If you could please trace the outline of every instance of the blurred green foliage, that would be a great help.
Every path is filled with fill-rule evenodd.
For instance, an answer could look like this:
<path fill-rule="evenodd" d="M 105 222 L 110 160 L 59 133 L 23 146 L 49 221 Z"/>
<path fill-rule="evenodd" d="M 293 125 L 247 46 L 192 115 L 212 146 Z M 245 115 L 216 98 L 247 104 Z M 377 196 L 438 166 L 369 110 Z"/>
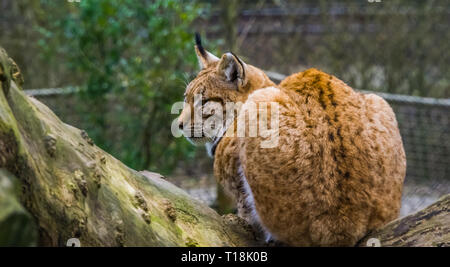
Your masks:
<path fill-rule="evenodd" d="M 73 111 L 82 114 L 80 123 L 100 147 L 111 153 L 134 169 L 148 168 L 162 172 L 167 172 L 172 169 L 180 157 L 186 158 L 194 155 L 193 147 L 182 138 L 176 139 L 171 134 L 171 121 L 177 117 L 171 114 L 171 107 L 174 102 L 181 101 L 187 81 L 191 79 L 189 74 L 196 70 L 197 64 L 193 47 L 193 34 L 192 23 L 206 7 L 193 1 L 169 0 L 138 1 L 132 0 L 84 0 L 79 3 L 68 4 L 55 1 L 41 0 L 43 7 L 51 17 L 47 19 L 48 24 L 39 29 L 43 37 L 40 41 L 46 57 L 51 58 L 61 53 L 66 59 L 64 67 L 69 68 L 75 75 L 79 75 L 77 85 L 81 86 L 81 105 L 77 105 Z M 66 5 L 67 14 L 60 11 L 56 12 L 62 5 Z"/>

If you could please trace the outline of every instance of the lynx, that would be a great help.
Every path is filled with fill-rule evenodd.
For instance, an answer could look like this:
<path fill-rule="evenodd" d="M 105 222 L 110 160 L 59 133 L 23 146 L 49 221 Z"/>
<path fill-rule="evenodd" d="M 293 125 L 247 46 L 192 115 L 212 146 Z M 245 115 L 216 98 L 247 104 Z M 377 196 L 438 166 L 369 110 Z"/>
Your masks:
<path fill-rule="evenodd" d="M 245 63 L 233 53 L 225 53 L 219 58 L 205 50 L 197 36 L 195 49 L 201 68 L 196 78 L 188 84 L 185 94 L 185 107 L 178 119 L 179 126 L 191 142 L 197 145 L 206 145 L 210 155 L 214 156 L 214 174 L 216 178 L 236 201 L 239 215 L 265 234 L 267 238 L 293 246 L 353 246 L 370 231 L 379 228 L 399 215 L 402 189 L 406 168 L 405 154 L 395 115 L 389 105 L 377 95 L 359 93 L 334 76 L 315 69 L 310 69 L 290 76 L 277 85 L 270 80 L 262 70 Z M 264 140 L 262 136 L 251 137 L 247 136 L 241 137 L 226 133 L 235 130 L 238 118 L 242 118 L 247 126 L 251 123 L 242 113 L 250 103 L 269 103 L 278 103 L 279 109 L 278 139 L 275 147 L 264 148 L 260 145 Z M 206 136 L 200 131 L 196 137 L 191 136 L 195 125 L 191 110 L 198 106 L 208 110 L 213 105 L 223 106 L 228 102 L 243 102 L 241 109 L 233 113 L 231 126 L 217 125 L 221 129 L 216 136 Z M 217 114 L 213 112 L 202 116 L 200 123 Z M 201 101 L 193 101 L 196 94 L 201 94 Z"/>

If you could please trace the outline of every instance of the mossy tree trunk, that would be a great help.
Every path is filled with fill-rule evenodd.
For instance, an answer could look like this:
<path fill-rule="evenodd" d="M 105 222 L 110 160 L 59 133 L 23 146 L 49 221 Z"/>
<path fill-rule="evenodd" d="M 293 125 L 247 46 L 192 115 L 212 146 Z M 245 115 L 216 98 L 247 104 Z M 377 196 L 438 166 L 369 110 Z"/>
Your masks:
<path fill-rule="evenodd" d="M 85 132 L 60 121 L 51 110 L 34 98 L 26 96 L 21 90 L 23 80 L 16 64 L 9 58 L 4 50 L 0 48 L 0 150 L 0 169 L 6 170 L 17 178 L 20 185 L 18 196 L 22 205 L 34 218 L 39 234 L 38 244 L 49 246 L 65 246 L 69 238 L 78 238 L 83 246 L 247 246 L 258 245 L 253 232 L 242 220 L 233 215 L 219 216 L 214 210 L 192 198 L 186 193 L 163 179 L 159 174 L 132 170 L 119 161 L 96 146 Z M 391 224 L 375 234 L 381 238 L 381 242 L 391 245 L 437 245 L 448 244 L 448 215 L 449 197 L 430 209 Z M 14 205 L 16 211 L 0 217 L 0 224 L 8 222 L 9 214 L 21 214 L 25 211 Z M 0 200 L 0 204 L 11 202 L 13 197 L 5 194 Z M 429 238 L 424 240 L 424 231 Z M 407 242 L 400 241 L 407 236 Z"/>
<path fill-rule="evenodd" d="M 2 89 L 0 96 L 0 166 L 16 176 L 21 185 L 20 201 L 34 218 L 38 228 L 40 245 L 55 246 L 64 246 L 69 238 L 78 238 L 83 246 L 247 246 L 256 244 L 253 234 L 240 220 L 231 216 L 222 218 L 214 210 L 192 198 L 186 193 L 163 179 L 160 175 L 148 172 L 142 173 L 131 169 L 96 146 L 85 132 L 60 121 L 51 110 L 35 99 L 27 96 L 20 90 L 21 76 L 17 67 L 2 48 L 0 52 L 0 78 Z"/>

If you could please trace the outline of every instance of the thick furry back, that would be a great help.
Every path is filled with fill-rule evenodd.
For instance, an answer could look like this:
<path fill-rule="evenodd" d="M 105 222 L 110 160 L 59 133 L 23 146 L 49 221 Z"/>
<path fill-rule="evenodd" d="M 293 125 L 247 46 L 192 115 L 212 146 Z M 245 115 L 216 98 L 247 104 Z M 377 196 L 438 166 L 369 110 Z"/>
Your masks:
<path fill-rule="evenodd" d="M 291 245 L 353 245 L 368 232 L 396 218 L 399 212 L 402 186 L 406 168 L 405 154 L 394 113 L 387 103 L 378 96 L 359 94 L 335 77 L 314 69 L 287 77 L 278 87 L 279 91 L 272 88 L 257 90 L 250 95 L 247 101 L 262 102 L 276 102 L 280 103 L 279 144 L 273 148 L 261 148 L 262 137 L 247 137 L 238 139 L 237 152 L 243 171 L 254 198 L 254 207 L 262 224 L 274 238 Z M 216 155 L 222 157 L 227 155 Z"/>

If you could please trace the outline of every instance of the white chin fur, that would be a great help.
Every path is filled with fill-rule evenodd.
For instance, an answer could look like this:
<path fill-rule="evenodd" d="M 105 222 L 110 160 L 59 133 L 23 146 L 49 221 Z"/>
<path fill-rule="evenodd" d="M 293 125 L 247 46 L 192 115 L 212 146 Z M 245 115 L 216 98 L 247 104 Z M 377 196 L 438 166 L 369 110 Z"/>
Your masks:
<path fill-rule="evenodd" d="M 206 144 L 205 142 L 205 147 L 208 155 L 210 158 L 214 158 L 212 150 L 213 146 L 213 142 L 207 142 Z"/>

